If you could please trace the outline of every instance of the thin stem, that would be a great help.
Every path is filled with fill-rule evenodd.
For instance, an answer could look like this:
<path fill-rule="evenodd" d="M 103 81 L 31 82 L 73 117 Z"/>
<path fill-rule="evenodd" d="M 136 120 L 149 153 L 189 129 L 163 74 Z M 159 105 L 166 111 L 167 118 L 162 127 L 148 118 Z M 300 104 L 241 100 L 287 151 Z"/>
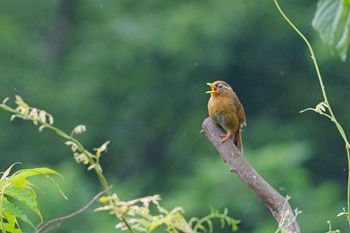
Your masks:
<path fill-rule="evenodd" d="M 54 219 L 51 220 L 45 223 L 40 223 L 35 231 L 35 233 L 39 233 L 46 229 L 48 226 L 53 224 L 54 223 L 63 221 L 71 218 L 76 216 L 80 214 L 90 207 L 94 202 L 104 194 L 110 190 L 110 186 L 108 189 L 102 191 L 96 195 L 84 206 L 80 209 L 68 215 Z"/>
<path fill-rule="evenodd" d="M 59 129 L 58 128 L 51 125 L 46 122 L 40 121 L 41 120 L 36 120 L 38 123 L 53 131 L 54 132 L 59 136 L 67 140 L 72 142 L 78 147 L 79 151 L 80 151 L 86 155 L 89 160 L 90 165 L 91 164 L 95 164 L 94 158 L 95 156 L 87 150 L 84 147 L 78 140 Z M 109 185 L 106 179 L 102 173 L 98 168 L 97 165 L 94 169 L 104 189 L 108 189 Z M 11 110 L 10 112 L 20 115 L 21 115 L 21 113 L 17 111 L 8 107 L 4 110 Z M 28 118 L 28 120 L 33 120 L 30 118 Z M 0 107 L 4 107 L 2 106 L 0 105 Z"/>
<path fill-rule="evenodd" d="M 39 119 L 33 119 L 29 117 L 25 116 L 19 111 L 10 107 L 3 103 L 4 104 L 0 104 L 0 108 L 4 110 L 12 113 L 15 115 L 23 117 L 23 119 L 32 121 L 34 120 L 38 123 L 46 128 L 47 128 L 54 132 L 59 136 L 65 139 L 65 140 L 73 142 L 76 145 L 80 152 L 85 154 L 88 159 L 90 164 L 93 165 L 98 164 L 95 160 L 96 156 L 85 149 L 85 147 L 76 139 L 71 135 L 69 135 L 63 131 L 46 122 Z M 109 195 L 112 195 L 112 193 L 109 187 L 111 187 L 110 186 L 107 180 L 103 174 L 99 166 L 94 166 L 94 168 L 95 172 L 99 179 L 103 187 Z M 121 219 L 123 221 L 127 228 L 130 233 L 134 233 L 127 221 L 123 216 Z M 110 204 L 113 205 L 112 201 L 110 199 Z"/>
<path fill-rule="evenodd" d="M 350 206 L 350 144 L 348 140 L 345 132 L 340 123 L 337 121 L 329 102 L 327 96 L 321 75 L 315 55 L 313 49 L 311 45 L 307 39 L 285 14 L 282 10 L 277 1 L 278 0 L 274 0 L 274 2 L 276 6 L 280 13 L 283 17 L 288 23 L 297 33 L 304 41 L 306 44 L 311 54 L 311 58 L 312 58 L 317 75 L 321 88 L 324 100 L 324 102 L 327 106 L 328 112 L 329 110 L 329 115 L 325 114 L 321 114 L 329 118 L 335 124 L 345 143 L 346 150 L 347 154 L 348 164 L 348 177 L 347 198 L 347 210 L 349 214 Z M 348 213 L 347 215 L 347 219 L 350 227 L 350 218 Z"/>
<path fill-rule="evenodd" d="M 348 209 L 346 215 L 348 220 L 349 228 L 350 226 L 350 217 L 349 213 L 350 207 L 350 183 L 349 185 L 350 181 L 350 161 L 349 163 L 350 159 L 350 151 L 348 147 L 346 151 L 347 151 L 348 165 L 348 182 L 347 193 L 347 197 Z"/>
<path fill-rule="evenodd" d="M 276 6 L 280 13 L 283 17 L 288 23 L 297 33 L 304 41 L 308 47 L 309 51 L 310 51 L 312 60 L 313 60 L 316 71 L 319 81 L 322 91 L 324 97 L 325 103 L 329 106 L 328 100 L 326 94 L 325 87 L 322 80 L 321 75 L 313 49 L 311 45 L 307 39 L 300 31 L 291 21 L 285 14 L 280 7 L 277 1 L 278 0 L 274 0 Z M 330 108 L 330 112 L 332 116 L 333 114 Z"/>

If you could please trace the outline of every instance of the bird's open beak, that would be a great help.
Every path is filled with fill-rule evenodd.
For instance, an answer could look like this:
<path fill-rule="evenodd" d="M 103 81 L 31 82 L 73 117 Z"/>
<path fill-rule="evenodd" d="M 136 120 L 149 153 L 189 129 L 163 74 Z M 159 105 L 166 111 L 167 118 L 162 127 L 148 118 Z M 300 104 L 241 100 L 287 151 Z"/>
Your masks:
<path fill-rule="evenodd" d="M 217 92 L 217 90 L 216 86 L 212 83 L 208 83 L 206 84 L 212 88 L 210 89 L 212 90 L 205 92 L 209 94 Z"/>

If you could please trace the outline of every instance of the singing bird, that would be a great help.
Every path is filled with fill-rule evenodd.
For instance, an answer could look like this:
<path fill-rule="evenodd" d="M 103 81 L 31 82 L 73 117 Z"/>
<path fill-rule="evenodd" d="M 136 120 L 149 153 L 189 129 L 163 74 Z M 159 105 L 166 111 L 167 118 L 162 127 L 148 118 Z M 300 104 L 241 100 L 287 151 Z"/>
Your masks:
<path fill-rule="evenodd" d="M 219 136 L 224 137 L 220 142 L 221 144 L 233 136 L 233 141 L 239 150 L 243 153 L 243 149 L 241 133 L 241 128 L 246 125 L 246 118 L 245 114 L 244 109 L 238 98 L 236 94 L 233 90 L 230 85 L 223 81 L 216 81 L 213 83 L 207 83 L 211 88 L 212 90 L 205 92 L 211 94 L 208 104 L 208 110 L 209 116 L 214 123 L 222 127 L 227 133 Z"/>

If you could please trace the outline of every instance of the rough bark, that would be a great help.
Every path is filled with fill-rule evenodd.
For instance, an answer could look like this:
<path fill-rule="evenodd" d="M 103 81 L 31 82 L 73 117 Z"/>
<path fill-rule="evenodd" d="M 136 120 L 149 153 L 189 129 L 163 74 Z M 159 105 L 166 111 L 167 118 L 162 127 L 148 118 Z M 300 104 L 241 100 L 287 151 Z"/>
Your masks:
<path fill-rule="evenodd" d="M 224 133 L 222 129 L 211 121 L 210 118 L 204 120 L 202 125 L 203 133 L 216 148 L 225 162 L 229 166 L 231 171 L 235 173 L 242 182 L 247 185 L 270 210 L 273 216 L 278 223 L 280 228 L 286 230 L 287 233 L 300 233 L 300 229 L 296 220 L 295 214 L 289 204 L 287 199 L 279 194 L 270 184 L 266 182 L 248 162 L 242 155 L 230 139 L 224 143 L 220 143 L 220 134 Z"/>

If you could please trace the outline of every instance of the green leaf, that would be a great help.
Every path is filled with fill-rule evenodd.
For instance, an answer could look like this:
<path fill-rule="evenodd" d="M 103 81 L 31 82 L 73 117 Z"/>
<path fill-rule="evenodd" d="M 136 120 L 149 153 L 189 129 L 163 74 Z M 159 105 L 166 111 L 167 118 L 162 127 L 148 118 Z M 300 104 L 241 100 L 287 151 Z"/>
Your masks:
<path fill-rule="evenodd" d="M 5 194 L 10 196 L 16 199 L 27 206 L 29 208 L 39 216 L 42 221 L 42 216 L 37 204 L 36 195 L 34 191 L 29 187 L 25 188 L 13 186 L 12 187 L 8 187 L 5 191 Z"/>
<path fill-rule="evenodd" d="M 28 184 L 26 179 L 33 176 L 39 175 L 43 175 L 48 178 L 50 177 L 46 174 L 54 174 L 62 177 L 59 173 L 51 169 L 47 168 L 36 168 L 32 169 L 25 169 L 18 171 L 11 176 L 10 181 L 16 183 L 16 184 L 21 186 L 26 185 Z"/>
<path fill-rule="evenodd" d="M 35 187 L 35 185 L 27 180 L 27 178 L 38 175 L 42 175 L 46 177 L 48 179 L 55 184 L 62 196 L 66 199 L 68 199 L 63 192 L 60 187 L 51 176 L 47 175 L 49 174 L 53 174 L 62 177 L 62 175 L 55 171 L 51 169 L 47 168 L 35 168 L 33 169 L 25 169 L 18 171 L 11 176 L 10 178 L 10 182 L 15 184 L 20 187 L 24 187 L 28 186 Z"/>
<path fill-rule="evenodd" d="M 16 164 L 13 164 L 3 173 L 0 181 L 0 231 L 7 232 L 13 232 L 17 233 L 22 232 L 16 219 L 20 219 L 29 224 L 34 228 L 34 226 L 28 217 L 22 211 L 23 206 L 19 206 L 15 203 L 11 202 L 12 198 L 18 201 L 18 204 L 22 203 L 32 211 L 36 213 L 42 220 L 42 216 L 38 206 L 36 194 L 34 189 L 35 185 L 26 179 L 35 176 L 40 175 L 44 176 L 56 185 L 61 194 L 66 198 L 59 186 L 51 176 L 48 175 L 52 174 L 57 175 L 62 177 L 60 174 L 53 170 L 48 168 L 39 168 L 19 170 L 11 175 L 10 174 L 12 167 Z M 11 196 L 11 199 L 6 199 Z M 1 222 L 3 219 L 6 222 Z"/>
<path fill-rule="evenodd" d="M 22 231 L 19 226 L 18 221 L 17 223 L 17 218 L 12 214 L 5 211 L 1 213 L 4 215 L 4 220 L 5 218 L 7 222 L 6 223 L 2 222 L 0 225 L 0 230 L 3 230 L 7 232 L 17 233 L 21 233 Z"/>
<path fill-rule="evenodd" d="M 317 9 L 314 17 L 312 21 L 312 25 L 316 31 L 318 31 L 323 42 L 330 46 L 335 48 L 342 60 L 345 61 L 347 54 L 348 47 L 350 40 L 349 36 L 350 18 L 348 8 L 350 4 L 350 0 L 319 0 L 317 5 Z"/>
<path fill-rule="evenodd" d="M 347 57 L 347 53 L 350 41 L 350 29 L 349 31 L 350 25 L 350 14 L 348 14 L 347 20 L 345 26 L 344 25 L 344 30 L 342 35 L 339 41 L 338 42 L 336 47 L 339 54 L 342 60 L 345 61 Z"/>
<path fill-rule="evenodd" d="M 312 26 L 320 33 L 321 38 L 325 43 L 330 44 L 334 44 L 335 33 L 344 9 L 343 0 L 320 0 L 317 5 L 317 10 L 314 17 L 312 22 Z"/>
<path fill-rule="evenodd" d="M 22 233 L 22 230 L 19 228 L 14 228 L 10 225 L 12 224 L 7 223 L 4 223 L 0 224 L 0 230 L 5 232 L 18 233 Z"/>
<path fill-rule="evenodd" d="M 0 200 L 1 203 L 0 206 L 2 206 L 1 212 L 6 214 L 3 214 L 3 217 L 7 216 L 11 216 L 11 215 L 17 218 L 19 218 L 25 222 L 26 222 L 32 226 L 34 228 L 35 228 L 33 224 L 27 216 L 22 211 L 18 206 L 10 202 L 6 197 L 2 196 Z M 12 219 L 8 217 L 10 220 Z"/>
<path fill-rule="evenodd" d="M 3 180 L 8 177 L 11 170 L 14 165 L 18 164 L 19 163 L 14 163 L 4 172 L 3 173 L 3 174 L 0 180 Z"/>

